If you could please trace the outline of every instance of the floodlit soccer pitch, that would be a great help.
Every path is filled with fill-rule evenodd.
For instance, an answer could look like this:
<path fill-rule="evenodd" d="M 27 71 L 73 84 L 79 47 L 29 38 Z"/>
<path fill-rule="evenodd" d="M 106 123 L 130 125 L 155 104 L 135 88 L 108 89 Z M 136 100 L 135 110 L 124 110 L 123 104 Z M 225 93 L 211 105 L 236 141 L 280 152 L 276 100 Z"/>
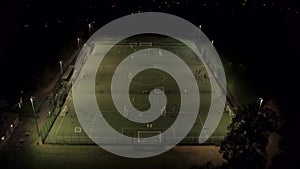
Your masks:
<path fill-rule="evenodd" d="M 180 107 L 180 95 L 195 91 L 191 89 L 184 90 L 184 93 L 180 93 L 179 88 L 172 76 L 166 72 L 159 69 L 165 65 L 158 63 L 148 69 L 141 71 L 134 78 L 130 72 L 124 72 L 124 75 L 116 78 L 127 78 L 131 81 L 129 89 L 130 102 L 138 111 L 145 111 L 150 108 L 149 95 L 150 91 L 159 92 L 164 92 L 167 99 L 167 103 L 164 109 L 159 109 L 161 116 L 152 122 L 144 123 L 135 123 L 126 118 L 131 111 L 128 107 L 124 106 L 123 111 L 118 112 L 112 100 L 111 89 L 112 76 L 116 68 L 125 57 L 131 57 L 134 63 L 135 58 L 130 54 L 144 49 L 146 53 L 148 48 L 153 48 L 170 51 L 182 59 L 189 67 L 194 74 L 198 84 L 200 99 L 200 105 L 198 115 L 193 127 L 185 138 L 183 138 L 181 144 L 198 144 L 199 136 L 201 131 L 207 129 L 203 127 L 211 104 L 211 87 L 205 66 L 195 54 L 186 46 L 176 42 L 169 38 L 149 35 L 145 37 L 137 36 L 123 41 L 114 46 L 105 56 L 98 68 L 97 75 L 95 81 L 95 90 L 97 102 L 102 114 L 101 116 L 118 132 L 130 137 L 136 137 L 139 141 L 143 142 L 143 138 L 155 136 L 152 142 L 162 142 L 160 134 L 170 127 L 177 118 L 181 118 L 178 114 Z M 72 100 L 72 94 L 70 93 L 47 137 L 44 143 L 77 144 L 94 144 L 94 142 L 90 139 L 82 128 L 76 116 Z M 227 127 L 231 121 L 228 112 L 224 107 L 223 112 L 217 112 L 223 114 L 221 120 L 217 128 L 213 134 L 205 143 L 210 144 L 212 143 L 217 144 L 223 139 L 227 132 Z M 87 57 L 94 57 L 101 53 L 101 45 L 105 45 L 105 42 L 96 42 L 93 49 Z M 103 140 L 103 144 L 110 144 L 109 138 L 107 138 L 109 134 L 105 133 Z M 86 121 L 92 124 L 94 117 L 90 117 L 87 111 Z M 88 72 L 82 72 L 83 76 L 79 76 L 76 78 L 88 78 Z M 170 135 L 176 138 L 176 131 L 172 129 Z M 163 54 L 158 50 L 158 56 Z M 180 71 L 180 65 L 176 65 Z M 121 95 L 123 92 L 115 93 Z M 184 75 L 181 80 L 185 80 Z M 229 106 L 228 101 L 225 106 Z M 97 131 L 97 128 L 92 129 Z M 129 67 L 132 65 L 125 65 Z"/>

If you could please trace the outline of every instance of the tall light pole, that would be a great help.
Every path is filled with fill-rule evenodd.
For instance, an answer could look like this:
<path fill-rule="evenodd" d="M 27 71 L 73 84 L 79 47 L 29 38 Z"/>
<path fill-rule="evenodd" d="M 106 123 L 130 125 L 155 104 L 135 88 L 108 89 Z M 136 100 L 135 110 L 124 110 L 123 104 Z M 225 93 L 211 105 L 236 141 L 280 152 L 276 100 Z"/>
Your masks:
<path fill-rule="evenodd" d="M 258 99 L 259 103 L 259 110 L 261 106 L 262 105 L 263 99 L 261 98 Z"/>
<path fill-rule="evenodd" d="M 30 98 L 32 109 L 35 116 L 35 109 L 33 99 L 34 97 L 31 96 Z"/>
<path fill-rule="evenodd" d="M 77 38 L 78 45 L 78 49 L 80 49 L 80 38 Z"/>
<path fill-rule="evenodd" d="M 39 131 L 37 118 L 39 117 L 36 116 L 34 104 L 33 98 L 35 98 L 31 96 L 30 98 L 31 106 L 32 104 L 33 114 L 35 119 L 36 127 L 38 135 L 39 136 L 40 136 L 40 132 Z"/>
<path fill-rule="evenodd" d="M 59 61 L 60 67 L 61 75 L 63 75 L 63 71 L 62 62 L 61 60 Z"/>
<path fill-rule="evenodd" d="M 88 24 L 89 30 L 89 36 L 91 36 L 91 24 Z"/>

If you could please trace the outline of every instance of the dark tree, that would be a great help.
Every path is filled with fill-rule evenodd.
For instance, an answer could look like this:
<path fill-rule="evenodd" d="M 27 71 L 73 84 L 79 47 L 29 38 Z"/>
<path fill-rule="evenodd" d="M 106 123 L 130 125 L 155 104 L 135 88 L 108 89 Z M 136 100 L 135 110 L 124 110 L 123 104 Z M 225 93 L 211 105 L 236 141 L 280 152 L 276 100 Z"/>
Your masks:
<path fill-rule="evenodd" d="M 241 106 L 235 113 L 235 116 L 232 120 L 232 122 L 228 128 L 229 132 L 220 146 L 220 150 L 219 151 L 227 161 L 230 166 L 235 169 L 241 168 L 248 169 L 260 169 L 266 167 L 266 159 L 267 155 L 266 148 L 270 134 L 278 129 L 280 123 L 279 112 L 274 106 L 272 101 L 264 101 L 262 105 L 260 105 L 260 102 L 255 102 Z"/>

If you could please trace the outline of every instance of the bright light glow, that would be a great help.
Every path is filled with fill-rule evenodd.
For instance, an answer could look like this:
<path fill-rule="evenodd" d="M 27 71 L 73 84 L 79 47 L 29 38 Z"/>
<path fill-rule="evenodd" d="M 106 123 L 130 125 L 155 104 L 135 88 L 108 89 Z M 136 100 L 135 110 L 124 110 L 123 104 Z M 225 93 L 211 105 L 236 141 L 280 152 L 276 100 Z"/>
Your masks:
<path fill-rule="evenodd" d="M 14 127 L 12 123 L 10 126 L 11 128 Z"/>
<path fill-rule="evenodd" d="M 257 99 L 259 100 L 259 107 L 261 107 L 263 100 L 262 98 Z"/>
<path fill-rule="evenodd" d="M 61 60 L 59 61 L 61 74 L 63 74 L 62 61 Z"/>
<path fill-rule="evenodd" d="M 31 104 L 33 111 L 34 112 L 35 112 L 34 108 L 34 104 L 33 99 L 34 97 L 31 96 L 30 98 Z"/>
<path fill-rule="evenodd" d="M 3 136 L 2 135 L 1 140 L 4 140 L 5 138 L 5 136 Z"/>

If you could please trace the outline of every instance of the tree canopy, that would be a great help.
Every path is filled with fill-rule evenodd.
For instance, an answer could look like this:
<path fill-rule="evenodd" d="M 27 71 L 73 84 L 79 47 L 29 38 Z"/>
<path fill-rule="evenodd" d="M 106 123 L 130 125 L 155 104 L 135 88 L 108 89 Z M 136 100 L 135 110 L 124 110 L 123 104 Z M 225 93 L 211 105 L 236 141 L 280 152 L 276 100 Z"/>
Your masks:
<path fill-rule="evenodd" d="M 273 104 L 270 100 L 262 102 L 262 99 L 261 102 L 259 101 L 252 102 L 239 107 L 235 112 L 235 116 L 232 121 L 228 128 L 229 132 L 222 143 L 220 144 L 220 148 L 219 152 L 223 155 L 223 158 L 227 160 L 228 164 L 233 168 L 256 169 L 265 168 L 267 160 L 266 159 L 267 154 L 266 147 L 268 144 L 268 139 L 271 133 L 277 130 L 280 126 L 280 115 L 278 110 Z"/>

